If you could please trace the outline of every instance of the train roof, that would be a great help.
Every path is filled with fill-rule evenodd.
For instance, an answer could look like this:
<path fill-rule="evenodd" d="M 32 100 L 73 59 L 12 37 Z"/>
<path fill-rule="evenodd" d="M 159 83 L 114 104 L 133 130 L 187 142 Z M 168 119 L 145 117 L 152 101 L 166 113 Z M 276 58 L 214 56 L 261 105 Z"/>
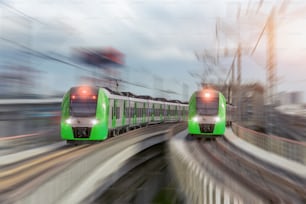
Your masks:
<path fill-rule="evenodd" d="M 168 102 L 168 100 L 164 98 L 152 98 L 155 100 L 159 101 Z"/>
<path fill-rule="evenodd" d="M 130 92 L 121 92 L 124 96 L 131 97 L 136 97 L 136 95 Z"/>
<path fill-rule="evenodd" d="M 135 97 L 138 97 L 136 98 L 148 99 L 152 100 L 154 98 L 148 95 L 139 95 Z"/>
<path fill-rule="evenodd" d="M 183 103 L 179 100 L 168 100 L 168 102 L 179 103 Z"/>
<path fill-rule="evenodd" d="M 122 92 L 118 92 L 111 89 L 107 87 L 98 87 L 101 88 L 106 89 L 108 91 L 112 94 L 117 95 L 123 96 Z"/>
<path fill-rule="evenodd" d="M 120 96 L 131 97 L 141 99 L 152 100 L 164 102 L 177 103 L 184 104 L 188 104 L 188 102 L 183 102 L 179 100 L 168 100 L 165 98 L 157 97 L 155 98 L 148 95 L 136 95 L 130 92 L 123 92 L 115 91 L 107 87 L 91 86 L 89 85 L 88 87 L 98 88 L 102 88 L 108 91 L 110 94 Z M 71 87 L 71 89 L 74 89 L 80 87 L 82 86 L 73 86 L 75 87 Z"/>

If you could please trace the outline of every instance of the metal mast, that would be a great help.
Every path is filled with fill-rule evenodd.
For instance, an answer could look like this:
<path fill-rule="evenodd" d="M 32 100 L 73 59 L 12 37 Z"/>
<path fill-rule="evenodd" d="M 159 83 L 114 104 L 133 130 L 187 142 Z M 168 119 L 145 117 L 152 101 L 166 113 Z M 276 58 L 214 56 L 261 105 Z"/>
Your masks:
<path fill-rule="evenodd" d="M 268 19 L 267 26 L 267 42 L 267 73 L 268 71 L 267 78 L 267 94 L 268 104 L 273 104 L 275 103 L 276 83 L 276 60 L 275 41 L 276 38 L 275 33 L 275 13 L 275 9 L 272 9 L 271 13 Z"/>

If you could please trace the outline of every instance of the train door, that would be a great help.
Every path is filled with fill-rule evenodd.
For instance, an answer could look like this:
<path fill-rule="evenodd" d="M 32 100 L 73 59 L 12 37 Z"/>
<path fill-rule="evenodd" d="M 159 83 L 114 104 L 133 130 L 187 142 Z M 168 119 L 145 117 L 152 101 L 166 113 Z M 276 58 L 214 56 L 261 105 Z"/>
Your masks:
<path fill-rule="evenodd" d="M 128 102 L 129 102 L 128 100 L 124 100 L 123 103 L 123 112 L 122 110 L 123 114 L 122 121 L 122 126 L 124 126 L 129 124 L 128 109 Z"/>
<path fill-rule="evenodd" d="M 116 127 L 118 127 L 122 126 L 123 114 L 123 103 L 124 101 L 120 99 L 117 99 L 116 102 L 116 114 L 115 112 L 116 116 Z"/>
<path fill-rule="evenodd" d="M 160 115 L 161 113 L 162 121 L 165 121 L 165 104 L 163 104 L 165 103 L 161 104 L 161 108 L 162 106 L 161 110 Z"/>
<path fill-rule="evenodd" d="M 134 104 L 132 111 L 133 110 L 132 112 L 133 116 L 132 114 L 133 120 L 133 125 L 136 125 L 137 123 L 137 113 L 136 115 L 137 111 L 137 104 L 135 101 Z"/>
<path fill-rule="evenodd" d="M 178 121 L 178 115 L 177 112 L 178 114 L 177 109 L 177 105 L 174 105 L 174 120 L 177 121 Z"/>
<path fill-rule="evenodd" d="M 153 120 L 151 121 L 156 121 L 155 114 L 156 116 L 156 110 L 155 109 L 156 105 L 153 101 L 152 110 L 152 116 Z"/>
<path fill-rule="evenodd" d="M 128 115 L 129 125 L 132 126 L 133 126 L 134 118 L 133 120 L 134 115 L 133 111 L 135 103 L 134 101 L 130 100 L 129 102 L 129 106 L 128 110 L 129 108 Z"/>
<path fill-rule="evenodd" d="M 150 111 L 151 120 L 153 123 L 155 115 L 155 114 L 154 110 L 156 109 L 154 109 L 155 105 L 153 102 L 149 105 L 151 106 Z"/>
<path fill-rule="evenodd" d="M 136 109 L 136 124 L 139 124 L 140 122 L 140 118 L 139 120 L 140 116 L 140 104 L 141 103 L 137 102 Z"/>
<path fill-rule="evenodd" d="M 171 105 L 167 104 L 167 120 L 170 120 L 171 116 L 171 113 L 170 106 Z"/>
<path fill-rule="evenodd" d="M 174 119 L 174 107 L 171 103 L 170 108 L 170 120 L 173 121 Z"/>
<path fill-rule="evenodd" d="M 149 119 L 150 121 L 154 121 L 154 106 L 153 102 L 149 102 Z"/>
<path fill-rule="evenodd" d="M 143 102 L 139 102 L 138 112 L 139 110 L 138 115 L 138 124 L 141 124 L 143 121 L 143 111 L 144 103 Z"/>
<path fill-rule="evenodd" d="M 147 114 L 147 103 L 145 102 L 143 103 L 142 116 L 142 123 L 146 123 L 147 121 L 147 117 L 148 119 Z"/>
<path fill-rule="evenodd" d="M 114 126 L 114 99 L 110 99 L 109 102 L 109 108 L 108 123 L 108 128 L 112 129 Z"/>
<path fill-rule="evenodd" d="M 120 101 L 117 99 L 115 99 L 114 102 L 114 127 L 116 127 L 120 126 Z"/>

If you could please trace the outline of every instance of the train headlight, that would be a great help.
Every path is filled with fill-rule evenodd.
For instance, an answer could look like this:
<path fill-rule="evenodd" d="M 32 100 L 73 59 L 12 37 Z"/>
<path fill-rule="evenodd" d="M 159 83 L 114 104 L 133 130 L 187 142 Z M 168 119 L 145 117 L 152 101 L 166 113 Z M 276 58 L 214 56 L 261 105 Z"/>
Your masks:
<path fill-rule="evenodd" d="M 220 122 L 220 117 L 215 117 L 215 122 Z"/>
<path fill-rule="evenodd" d="M 72 124 L 72 120 L 73 119 L 70 118 L 66 119 L 65 123 L 66 122 L 68 124 Z"/>
<path fill-rule="evenodd" d="M 99 121 L 96 119 L 92 119 L 91 122 L 92 125 L 96 125 Z"/>
<path fill-rule="evenodd" d="M 193 123 L 194 122 L 198 122 L 199 121 L 199 117 L 197 116 L 196 116 L 192 118 Z"/>

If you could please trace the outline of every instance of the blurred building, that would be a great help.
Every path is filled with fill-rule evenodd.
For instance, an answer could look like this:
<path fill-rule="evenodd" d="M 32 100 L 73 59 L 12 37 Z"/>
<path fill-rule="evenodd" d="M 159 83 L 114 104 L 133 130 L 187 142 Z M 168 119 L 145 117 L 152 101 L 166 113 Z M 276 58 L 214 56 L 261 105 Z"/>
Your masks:
<path fill-rule="evenodd" d="M 237 95 L 241 97 L 240 102 L 240 103 L 239 102 L 239 97 L 237 103 L 240 104 L 240 113 L 241 114 L 238 120 L 243 125 L 249 128 L 257 130 L 258 129 L 263 129 L 265 125 L 264 122 L 264 90 L 263 86 L 257 83 L 253 83 L 255 84 L 242 85 Z"/>
<path fill-rule="evenodd" d="M 36 84 L 35 80 L 39 77 L 40 72 L 31 67 L 23 66 L 17 65 L 19 66 L 13 66 L 13 65 L 7 67 L 0 72 L 0 87 L 1 89 L 0 98 L 14 97 L 19 98 L 23 98 L 27 96 L 33 95 L 33 88 L 34 88 Z"/>
<path fill-rule="evenodd" d="M 255 130 L 262 130 L 264 127 L 264 88 L 261 84 L 257 83 L 251 84 L 242 84 L 240 87 L 236 86 L 230 86 L 232 87 L 227 86 L 213 85 L 213 87 L 221 91 L 225 96 L 228 102 L 236 106 L 237 108 L 236 110 L 235 121 L 242 125 Z"/>
<path fill-rule="evenodd" d="M 302 104 L 303 102 L 303 92 L 301 91 L 296 91 L 292 92 L 283 92 L 279 93 L 276 97 L 276 104 L 277 106 L 281 105 L 296 104 Z"/>

